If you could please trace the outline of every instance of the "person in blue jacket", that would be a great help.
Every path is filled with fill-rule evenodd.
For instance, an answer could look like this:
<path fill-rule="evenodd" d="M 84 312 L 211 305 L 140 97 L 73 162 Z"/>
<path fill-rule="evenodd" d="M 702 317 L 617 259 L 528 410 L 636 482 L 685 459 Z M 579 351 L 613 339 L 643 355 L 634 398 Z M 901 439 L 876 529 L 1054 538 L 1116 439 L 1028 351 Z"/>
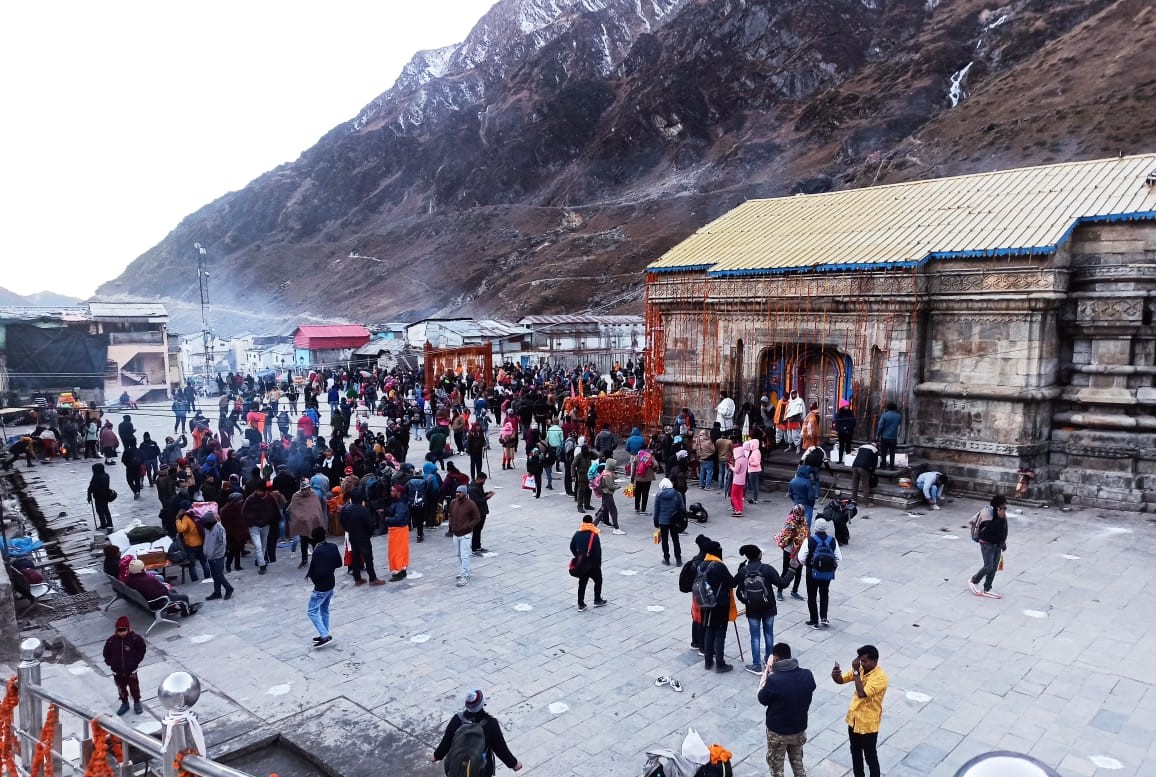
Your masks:
<path fill-rule="evenodd" d="M 795 476 L 788 484 L 789 497 L 794 505 L 804 505 L 807 525 L 811 526 L 815 502 L 818 497 L 818 487 L 814 479 L 809 476 L 811 468 L 804 465 L 798 469 Z"/>
<path fill-rule="evenodd" d="M 891 401 L 886 404 L 886 409 L 878 421 L 876 434 L 880 444 L 880 467 L 886 461 L 886 469 L 895 469 L 895 455 L 900 426 L 902 418 L 895 402 Z"/>

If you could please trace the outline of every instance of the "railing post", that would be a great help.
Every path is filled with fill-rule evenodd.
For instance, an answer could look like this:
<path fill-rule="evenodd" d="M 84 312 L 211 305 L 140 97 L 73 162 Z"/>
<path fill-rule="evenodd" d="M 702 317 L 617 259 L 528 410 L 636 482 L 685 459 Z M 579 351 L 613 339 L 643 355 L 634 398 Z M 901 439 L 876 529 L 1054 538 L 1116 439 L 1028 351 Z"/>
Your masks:
<path fill-rule="evenodd" d="M 204 743 L 199 724 L 191 708 L 198 701 L 201 690 L 199 681 L 193 674 L 186 672 L 174 672 L 165 677 L 158 688 L 158 700 L 168 710 L 163 720 L 164 729 L 161 777 L 178 777 L 180 771 L 176 765 L 177 757 L 188 750 L 204 757 Z"/>
<path fill-rule="evenodd" d="M 27 689 L 41 684 L 40 659 L 44 652 L 43 642 L 36 638 L 28 638 L 21 642 L 19 648 L 20 662 L 17 667 L 17 674 L 20 691 L 19 710 L 19 729 L 22 736 L 18 736 L 21 746 L 21 763 L 26 771 L 30 768 L 35 742 L 38 738 L 43 724 L 43 712 L 41 699 Z"/>

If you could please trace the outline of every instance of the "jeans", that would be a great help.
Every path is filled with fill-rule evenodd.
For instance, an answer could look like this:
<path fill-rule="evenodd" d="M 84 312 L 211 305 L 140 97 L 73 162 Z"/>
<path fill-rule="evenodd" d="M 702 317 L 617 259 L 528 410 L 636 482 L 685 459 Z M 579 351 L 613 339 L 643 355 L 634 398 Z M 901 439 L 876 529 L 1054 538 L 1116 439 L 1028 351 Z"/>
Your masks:
<path fill-rule="evenodd" d="M 699 482 L 702 489 L 707 489 L 712 487 L 715 479 L 715 462 L 710 460 L 705 460 L 700 463 L 700 473 Z"/>
<path fill-rule="evenodd" d="M 547 488 L 552 489 L 553 487 L 553 465 L 544 465 L 544 473 L 546 477 L 546 484 Z M 541 486 L 539 483 L 539 493 Z M 542 478 L 539 475 L 539 480 Z"/>
<path fill-rule="evenodd" d="M 983 589 L 990 592 L 1002 553 L 1000 546 L 990 543 L 980 543 L 980 547 L 983 564 L 979 571 L 970 579 L 973 584 L 978 584 L 983 578 Z"/>
<path fill-rule="evenodd" d="M 784 756 L 789 757 L 794 777 L 804 777 L 805 771 L 803 756 L 803 746 L 806 741 L 806 732 L 785 736 L 767 730 L 767 752 L 766 759 L 772 777 L 784 777 L 785 773 Z"/>
<path fill-rule="evenodd" d="M 828 616 L 829 592 L 830 580 L 815 580 L 810 573 L 810 569 L 806 567 L 798 571 L 806 576 L 807 592 L 807 602 L 810 619 L 809 623 L 817 623 L 820 619 L 826 620 Z"/>
<path fill-rule="evenodd" d="M 848 727 L 853 773 L 854 777 L 865 777 L 864 768 L 864 759 L 870 772 L 870 777 L 880 777 L 880 767 L 876 750 L 877 744 L 878 732 L 856 734 L 851 727 Z"/>
<path fill-rule="evenodd" d="M 940 492 L 940 488 L 936 485 L 930 485 L 923 492 L 925 499 L 928 501 L 929 505 L 933 505 L 937 504 Z"/>
<path fill-rule="evenodd" d="M 311 593 L 307 609 L 307 613 L 309 618 L 318 632 L 319 636 L 323 638 L 330 636 L 329 626 L 330 618 L 330 604 L 334 594 L 333 589 L 324 592 L 315 590 Z"/>
<path fill-rule="evenodd" d="M 224 569 L 225 559 L 223 556 L 219 558 L 208 560 L 209 572 L 214 584 L 214 594 L 220 594 L 223 588 L 227 593 L 231 594 L 235 588 L 226 580 Z"/>
<path fill-rule="evenodd" d="M 752 662 L 757 668 L 762 668 L 769 657 L 774 644 L 774 615 L 769 615 L 761 618 L 748 615 L 748 623 L 750 631 Z M 765 637 L 765 650 L 761 643 Z"/>
<path fill-rule="evenodd" d="M 201 566 L 203 577 L 208 578 L 211 576 L 211 571 L 207 560 L 203 551 L 203 545 L 199 546 L 190 546 L 186 545 L 187 555 L 189 561 L 190 581 L 197 582 L 196 571 L 196 563 L 199 562 Z"/>
<path fill-rule="evenodd" d="M 881 468 L 884 461 L 888 461 L 887 469 L 895 469 L 894 463 L 897 443 L 897 439 L 881 439 L 879 447 L 880 451 L 879 458 Z"/>
<path fill-rule="evenodd" d="M 471 543 L 472 539 L 472 533 L 461 537 L 455 536 L 453 538 L 454 546 L 460 562 L 460 578 L 468 580 L 470 576 L 470 562 L 472 555 Z"/>
<path fill-rule="evenodd" d="M 747 499 L 753 502 L 757 502 L 759 495 L 759 488 L 761 472 L 752 472 L 748 471 L 746 483 L 746 495 Z"/>
<path fill-rule="evenodd" d="M 254 547 L 254 558 L 259 568 L 263 568 L 267 564 L 265 552 L 270 531 L 268 526 L 250 526 L 249 531 L 250 539 Z"/>
<path fill-rule="evenodd" d="M 593 580 L 594 584 L 594 599 L 597 602 L 602 600 L 602 588 L 603 580 L 602 573 L 600 568 L 596 568 L 579 577 L 578 598 L 578 606 L 585 606 L 585 594 L 587 587 L 589 581 Z"/>

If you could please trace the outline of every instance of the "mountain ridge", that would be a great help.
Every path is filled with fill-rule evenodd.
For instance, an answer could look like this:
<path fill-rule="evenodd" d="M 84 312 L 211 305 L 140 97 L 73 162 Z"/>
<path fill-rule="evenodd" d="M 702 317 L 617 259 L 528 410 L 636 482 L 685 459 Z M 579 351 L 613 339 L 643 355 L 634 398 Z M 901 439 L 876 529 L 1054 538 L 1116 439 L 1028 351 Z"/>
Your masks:
<path fill-rule="evenodd" d="M 459 45 L 415 54 L 393 86 L 298 157 L 198 210 L 97 293 L 191 299 L 197 292 L 191 244 L 206 244 L 214 269 L 214 299 L 239 308 L 355 311 L 362 320 L 391 320 L 445 313 L 515 316 L 592 309 L 639 311 L 644 265 L 703 224 L 745 199 L 1139 151 L 1156 136 L 1156 119 L 1143 108 L 1156 85 L 1156 56 L 1142 42 L 1156 37 L 1154 11 L 1138 0 L 1018 0 L 996 9 L 974 0 L 810 0 L 663 0 L 649 4 L 627 0 L 500 0 Z M 1095 61 L 1095 51 L 1107 46 L 1116 56 Z M 958 92 L 955 108 L 948 97 L 954 77 Z"/>

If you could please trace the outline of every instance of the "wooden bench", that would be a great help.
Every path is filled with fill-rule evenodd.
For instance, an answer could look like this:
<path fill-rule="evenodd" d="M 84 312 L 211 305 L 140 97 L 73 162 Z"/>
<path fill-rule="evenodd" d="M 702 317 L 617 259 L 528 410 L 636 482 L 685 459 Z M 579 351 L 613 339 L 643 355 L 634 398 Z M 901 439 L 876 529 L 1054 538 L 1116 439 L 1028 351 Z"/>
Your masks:
<path fill-rule="evenodd" d="M 106 577 L 112 586 L 116 597 L 103 608 L 105 612 L 120 599 L 135 605 L 153 615 L 154 621 L 145 632 L 145 636 L 158 624 L 163 621 L 179 626 L 180 622 L 164 617 L 166 612 L 173 602 L 167 595 L 153 600 L 162 602 L 162 606 L 155 610 L 139 591 L 128 586 L 115 577 L 106 573 Z"/>

